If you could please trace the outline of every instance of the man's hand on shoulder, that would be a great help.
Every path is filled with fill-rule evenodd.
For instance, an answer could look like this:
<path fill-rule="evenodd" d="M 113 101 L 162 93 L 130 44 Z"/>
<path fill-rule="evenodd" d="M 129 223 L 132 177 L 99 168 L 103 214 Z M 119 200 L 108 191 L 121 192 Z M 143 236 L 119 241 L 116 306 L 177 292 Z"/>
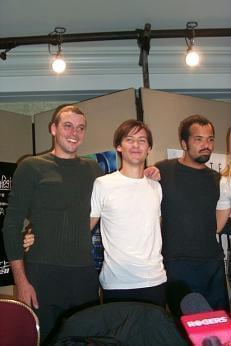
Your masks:
<path fill-rule="evenodd" d="M 29 227 L 26 231 L 25 235 L 24 233 L 23 243 L 24 251 L 27 252 L 29 251 L 31 246 L 34 244 L 35 238 L 34 234 L 32 233 L 32 229 L 30 228 Z"/>
<path fill-rule="evenodd" d="M 147 167 L 144 171 L 145 176 L 149 178 L 150 179 L 157 181 L 159 181 L 161 179 L 160 172 L 158 168 L 154 166 L 149 166 L 151 167 Z"/>

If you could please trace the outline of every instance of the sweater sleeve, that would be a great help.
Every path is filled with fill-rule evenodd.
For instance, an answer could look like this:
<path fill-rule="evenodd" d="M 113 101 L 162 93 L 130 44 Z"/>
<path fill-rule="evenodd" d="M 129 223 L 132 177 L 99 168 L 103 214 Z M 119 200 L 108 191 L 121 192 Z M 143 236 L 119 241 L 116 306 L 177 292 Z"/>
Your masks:
<path fill-rule="evenodd" d="M 17 168 L 14 175 L 13 180 L 12 189 L 9 195 L 8 206 L 6 213 L 5 220 L 4 218 L 3 233 L 4 243 L 7 256 L 9 261 L 15 260 L 23 258 L 24 252 L 22 244 L 22 232 L 24 221 L 29 216 L 29 212 L 33 195 L 33 191 L 35 188 L 36 175 L 35 170 L 31 164 L 31 159 L 27 159 L 21 163 Z"/>

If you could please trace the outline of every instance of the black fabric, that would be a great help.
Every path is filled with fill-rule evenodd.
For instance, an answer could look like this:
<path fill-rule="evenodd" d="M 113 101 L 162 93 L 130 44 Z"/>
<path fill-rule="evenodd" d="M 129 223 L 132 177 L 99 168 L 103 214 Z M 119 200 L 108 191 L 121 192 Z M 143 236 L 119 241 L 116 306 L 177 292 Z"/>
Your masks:
<path fill-rule="evenodd" d="M 68 309 L 89 304 L 88 306 L 99 303 L 99 286 L 98 275 L 94 267 L 71 267 L 46 265 L 48 264 L 26 263 L 26 271 L 32 285 L 36 288 L 36 292 L 39 304 L 39 309 L 35 310 L 40 322 L 40 326 L 41 340 L 43 341 L 50 332 L 58 319 Z"/>
<path fill-rule="evenodd" d="M 83 158 L 63 159 L 48 153 L 43 155 L 28 158 L 21 162 L 17 168 L 14 175 L 12 189 L 9 196 L 9 202 L 3 228 L 5 247 L 9 261 L 25 258 L 26 262 L 42 263 L 65 266 L 87 266 L 93 264 L 91 249 L 90 216 L 90 203 L 93 184 L 95 179 L 102 174 L 99 166 L 95 161 Z M 23 222 L 26 217 L 30 220 L 36 240 L 34 244 L 29 251 L 25 254 L 22 245 L 22 239 L 21 230 L 23 227 Z"/>
<path fill-rule="evenodd" d="M 76 312 L 64 320 L 63 325 L 53 341 L 49 344 L 53 346 L 72 345 L 101 345 L 105 345 L 150 346 L 154 345 L 163 346 L 175 346 L 188 345 L 177 330 L 173 321 L 163 309 L 152 304 L 135 302 L 118 302 L 105 304 L 91 308 Z M 68 344 L 68 340 L 73 343 Z M 90 339 L 93 343 L 88 343 Z"/>
<path fill-rule="evenodd" d="M 224 255 L 221 245 L 217 243 L 216 234 L 216 214 L 215 216 L 216 205 L 219 198 L 219 174 L 209 168 L 199 169 L 192 168 L 181 164 L 175 159 L 171 160 L 165 160 L 156 164 L 160 170 L 161 178 L 161 184 L 163 192 L 163 198 L 161 207 L 162 219 L 163 255 L 165 261 L 180 259 L 193 260 L 216 259 L 223 259 Z"/>
<path fill-rule="evenodd" d="M 166 283 L 161 284 L 156 286 L 133 289 L 115 289 L 107 290 L 103 289 L 103 299 L 104 303 L 108 302 L 125 301 L 136 301 L 150 303 L 160 306 L 165 307 L 166 305 Z"/>
<path fill-rule="evenodd" d="M 167 290 L 167 296 L 168 306 L 174 316 L 179 317 L 182 315 L 180 304 L 183 298 L 188 294 L 192 292 L 200 293 L 207 301 L 213 310 L 225 310 L 229 313 L 229 304 L 226 281 L 224 266 L 224 262 L 222 260 L 218 261 L 216 260 L 202 261 L 189 261 L 183 260 L 169 261 L 166 265 L 166 270 L 168 279 Z"/>

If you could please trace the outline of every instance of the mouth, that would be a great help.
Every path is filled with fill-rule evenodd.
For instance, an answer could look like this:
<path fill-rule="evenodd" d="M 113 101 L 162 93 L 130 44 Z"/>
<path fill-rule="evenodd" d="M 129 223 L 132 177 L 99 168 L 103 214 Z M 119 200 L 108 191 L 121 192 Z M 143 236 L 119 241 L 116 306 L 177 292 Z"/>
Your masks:
<path fill-rule="evenodd" d="M 140 154 L 142 152 L 138 151 L 131 151 L 131 154 Z"/>
<path fill-rule="evenodd" d="M 205 151 L 200 151 L 200 154 L 205 155 L 210 155 L 211 153 L 211 151 L 207 150 L 203 150 Z"/>
<path fill-rule="evenodd" d="M 77 140 L 72 138 L 67 138 L 67 140 L 68 142 L 76 144 L 77 142 Z"/>

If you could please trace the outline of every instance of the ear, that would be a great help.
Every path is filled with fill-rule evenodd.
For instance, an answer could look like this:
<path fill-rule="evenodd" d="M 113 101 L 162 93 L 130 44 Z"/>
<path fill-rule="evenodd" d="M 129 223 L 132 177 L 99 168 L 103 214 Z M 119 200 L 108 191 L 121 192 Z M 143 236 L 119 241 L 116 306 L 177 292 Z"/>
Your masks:
<path fill-rule="evenodd" d="M 116 151 L 121 152 L 122 152 L 122 149 L 120 145 L 116 147 Z"/>
<path fill-rule="evenodd" d="M 184 151 L 186 151 L 188 149 L 187 144 L 183 139 L 181 142 L 181 146 Z"/>
<path fill-rule="evenodd" d="M 52 123 L 50 127 L 50 131 L 53 137 L 54 135 L 55 137 L 57 130 L 55 123 Z"/>

